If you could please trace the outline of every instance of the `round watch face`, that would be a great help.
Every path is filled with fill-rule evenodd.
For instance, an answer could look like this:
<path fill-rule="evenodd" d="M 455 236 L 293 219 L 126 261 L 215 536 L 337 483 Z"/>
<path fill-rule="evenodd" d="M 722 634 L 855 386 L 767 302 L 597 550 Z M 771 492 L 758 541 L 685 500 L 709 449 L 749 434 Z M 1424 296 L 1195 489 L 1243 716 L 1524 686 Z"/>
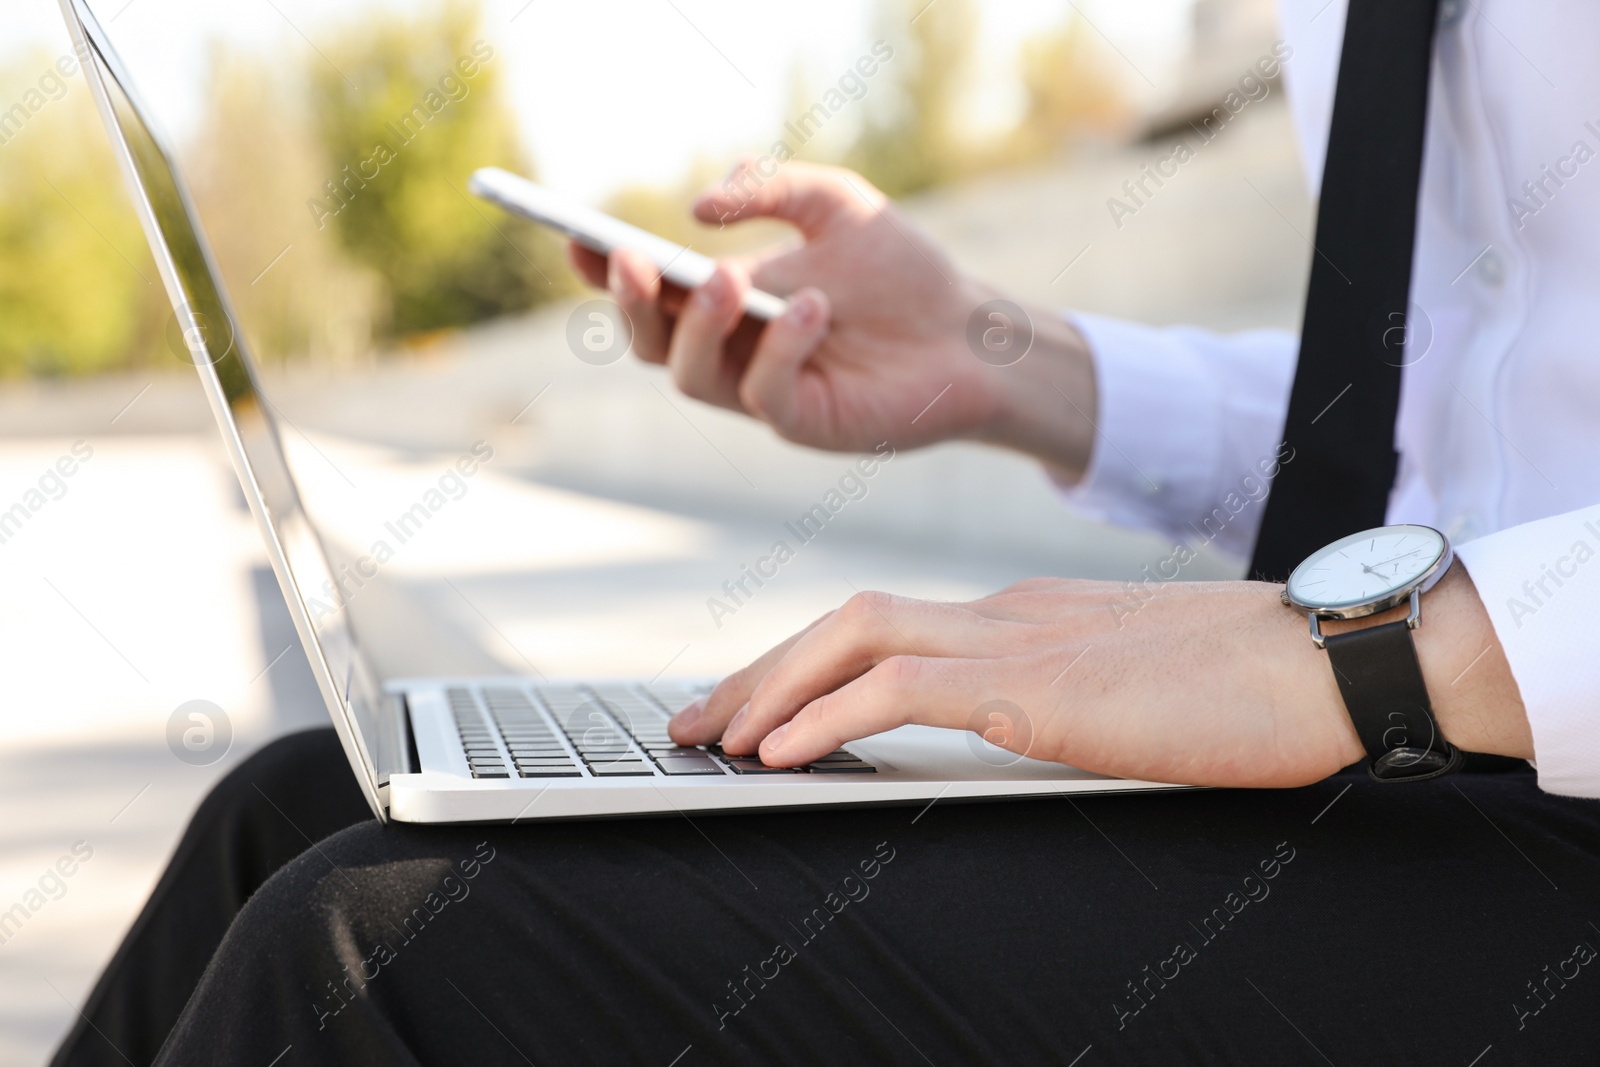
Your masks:
<path fill-rule="evenodd" d="M 1432 574 L 1450 550 L 1444 535 L 1428 526 L 1398 525 L 1373 529 L 1345 537 L 1316 552 L 1297 567 L 1290 577 L 1286 588 L 1292 601 L 1311 610 L 1340 611 L 1367 606 L 1379 611 L 1397 601 L 1395 596 Z"/>

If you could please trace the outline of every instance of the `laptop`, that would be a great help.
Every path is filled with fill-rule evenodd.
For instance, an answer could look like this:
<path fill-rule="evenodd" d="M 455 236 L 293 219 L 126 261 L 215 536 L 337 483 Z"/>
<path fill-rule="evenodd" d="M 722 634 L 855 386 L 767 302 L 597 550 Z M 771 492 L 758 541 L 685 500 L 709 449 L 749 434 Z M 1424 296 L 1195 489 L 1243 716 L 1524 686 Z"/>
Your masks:
<path fill-rule="evenodd" d="M 109 133 L 165 287 L 345 755 L 376 817 L 386 822 L 457 823 L 877 804 L 927 805 L 941 798 L 951 800 L 1176 788 L 1168 784 L 1117 779 L 1015 755 L 969 732 L 906 726 L 852 743 L 806 767 L 787 771 L 725 754 L 718 747 L 678 748 L 666 734 L 669 715 L 712 688 L 705 682 L 549 681 L 521 676 L 377 679 L 345 609 L 312 611 L 307 596 L 337 581 L 284 452 L 273 407 L 268 400 L 171 152 L 156 133 L 107 37 L 84 0 L 59 0 L 87 80 Z"/>

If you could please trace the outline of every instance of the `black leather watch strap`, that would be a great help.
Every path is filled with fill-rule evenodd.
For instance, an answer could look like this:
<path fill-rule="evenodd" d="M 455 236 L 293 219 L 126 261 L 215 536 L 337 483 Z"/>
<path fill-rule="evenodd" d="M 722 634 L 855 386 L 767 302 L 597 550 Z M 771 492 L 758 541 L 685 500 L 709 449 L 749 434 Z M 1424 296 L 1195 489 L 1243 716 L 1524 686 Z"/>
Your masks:
<path fill-rule="evenodd" d="M 1439 734 L 1409 627 L 1403 620 L 1325 637 L 1325 646 L 1344 702 L 1370 759 L 1369 770 L 1375 779 L 1385 782 L 1424 780 L 1457 770 L 1463 760 L 1459 751 Z"/>

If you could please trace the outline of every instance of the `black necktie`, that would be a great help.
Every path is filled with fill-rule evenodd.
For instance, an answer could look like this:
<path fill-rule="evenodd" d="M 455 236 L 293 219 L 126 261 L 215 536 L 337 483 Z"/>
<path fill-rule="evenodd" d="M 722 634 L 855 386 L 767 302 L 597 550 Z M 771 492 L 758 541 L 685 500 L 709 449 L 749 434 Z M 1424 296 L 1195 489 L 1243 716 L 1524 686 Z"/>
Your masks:
<path fill-rule="evenodd" d="M 1310 553 L 1342 535 L 1383 524 L 1397 466 L 1393 438 L 1408 331 L 1407 312 L 1437 0 L 1350 0 L 1323 178 L 1299 356 L 1282 440 L 1294 450 L 1271 488 L 1251 564 L 1251 577 L 1280 581 Z"/>

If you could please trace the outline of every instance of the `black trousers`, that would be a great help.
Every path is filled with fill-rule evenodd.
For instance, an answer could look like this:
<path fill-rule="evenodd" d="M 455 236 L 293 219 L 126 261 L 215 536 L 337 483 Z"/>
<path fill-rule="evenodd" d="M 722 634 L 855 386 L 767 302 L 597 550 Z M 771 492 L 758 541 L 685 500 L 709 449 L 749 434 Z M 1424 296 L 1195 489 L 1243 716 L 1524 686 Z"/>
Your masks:
<path fill-rule="evenodd" d="M 1600 1054 L 1600 803 L 1543 795 L 1525 769 L 1387 787 L 1352 772 L 1300 790 L 1187 792 L 900 808 L 465 827 L 380 826 L 368 817 L 330 730 L 280 740 L 240 766 L 202 807 L 161 884 L 58 1055 L 57 1064 L 392 1064 L 527 1063 L 1066 1064 L 1596 1064 Z"/>

